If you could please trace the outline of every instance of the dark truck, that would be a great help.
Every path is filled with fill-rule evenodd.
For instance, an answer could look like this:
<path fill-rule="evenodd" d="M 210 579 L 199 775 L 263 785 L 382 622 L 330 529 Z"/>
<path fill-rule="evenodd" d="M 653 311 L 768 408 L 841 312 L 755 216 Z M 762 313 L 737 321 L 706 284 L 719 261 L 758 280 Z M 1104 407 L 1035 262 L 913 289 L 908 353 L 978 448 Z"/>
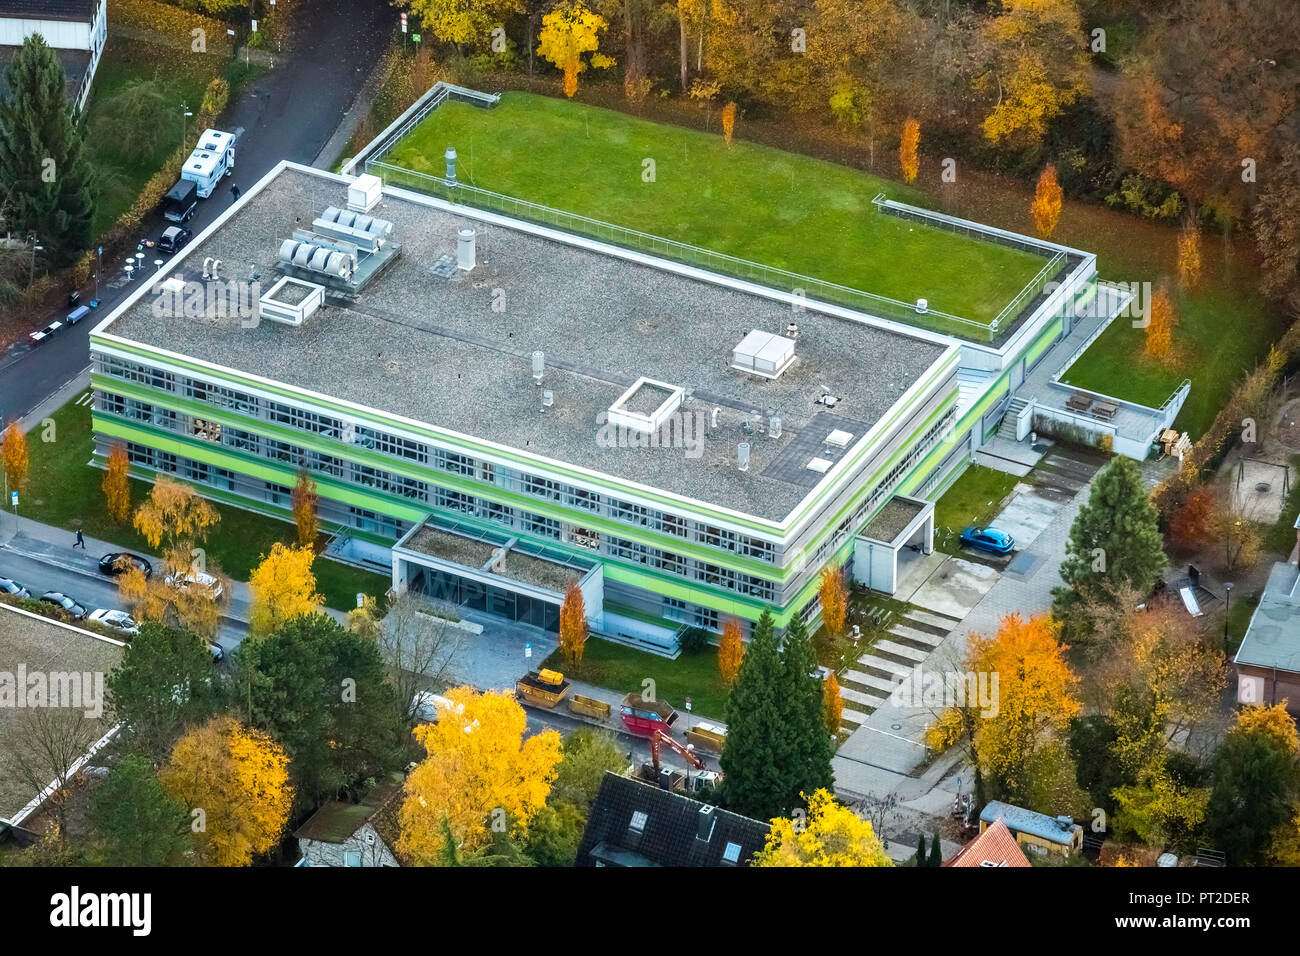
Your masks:
<path fill-rule="evenodd" d="M 164 197 L 162 203 L 162 213 L 165 219 L 178 223 L 185 222 L 194 214 L 198 199 L 198 192 L 196 184 L 192 181 L 181 179 L 173 186 Z"/>

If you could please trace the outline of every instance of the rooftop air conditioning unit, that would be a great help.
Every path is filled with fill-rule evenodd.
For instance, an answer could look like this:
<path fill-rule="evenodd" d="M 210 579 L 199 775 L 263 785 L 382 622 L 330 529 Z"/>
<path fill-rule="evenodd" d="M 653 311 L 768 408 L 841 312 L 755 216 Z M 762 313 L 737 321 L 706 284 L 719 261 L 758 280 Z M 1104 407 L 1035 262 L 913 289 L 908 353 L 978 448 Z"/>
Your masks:
<path fill-rule="evenodd" d="M 750 331 L 734 349 L 731 367 L 770 379 L 778 378 L 795 360 L 795 342 L 791 339 L 755 329 Z"/>
<path fill-rule="evenodd" d="M 348 186 L 348 206 L 351 210 L 368 213 L 378 204 L 382 197 L 382 182 L 378 177 L 371 174 L 362 174 Z"/>

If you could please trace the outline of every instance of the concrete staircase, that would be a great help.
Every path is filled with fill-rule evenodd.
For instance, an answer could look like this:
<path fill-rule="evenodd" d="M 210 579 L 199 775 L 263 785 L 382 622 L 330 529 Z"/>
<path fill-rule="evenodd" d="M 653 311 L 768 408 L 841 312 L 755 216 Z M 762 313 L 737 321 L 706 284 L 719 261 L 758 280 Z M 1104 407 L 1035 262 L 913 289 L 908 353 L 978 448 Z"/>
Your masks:
<path fill-rule="evenodd" d="M 852 732 L 887 700 L 894 688 L 917 666 L 922 664 L 960 620 L 920 609 L 911 609 L 902 616 L 894 616 L 886 635 L 877 639 L 868 651 L 860 656 L 853 668 L 838 676 L 843 706 L 842 725 L 845 730 Z"/>
<path fill-rule="evenodd" d="M 997 436 L 1013 442 L 1017 441 L 1016 426 L 1017 419 L 1028 405 L 1028 401 L 1017 396 L 1012 396 L 997 432 Z"/>

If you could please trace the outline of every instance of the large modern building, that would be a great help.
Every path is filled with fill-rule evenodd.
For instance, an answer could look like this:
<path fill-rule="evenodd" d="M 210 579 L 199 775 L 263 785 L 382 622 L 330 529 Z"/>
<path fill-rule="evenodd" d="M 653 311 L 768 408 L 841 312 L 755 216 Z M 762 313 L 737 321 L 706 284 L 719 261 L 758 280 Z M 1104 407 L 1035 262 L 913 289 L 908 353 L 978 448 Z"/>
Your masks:
<path fill-rule="evenodd" d="M 1056 282 L 1029 297 L 997 344 L 973 342 L 391 186 L 282 162 L 161 270 L 154 288 L 140 288 L 92 333 L 96 461 L 121 441 L 141 478 L 165 472 L 191 482 L 212 498 L 286 517 L 296 472 L 306 468 L 318 483 L 323 521 L 342 530 L 334 552 L 391 570 L 395 589 L 408 588 L 554 630 L 566 587 L 579 583 L 595 631 L 652 648 L 671 648 L 682 624 L 717 629 L 729 615 L 751 623 L 770 608 L 778 625 L 819 618 L 818 574 L 829 565 L 891 591 L 901 548 L 930 548 L 934 500 L 1003 422 L 1015 393 L 1051 346 L 1071 331 L 1082 303 L 1117 313 L 1125 300 L 1098 283 L 1093 255 L 991 230 L 971 242 L 1013 241 L 1059 265 Z M 920 210 L 892 204 L 879 214 L 916 215 L 918 228 L 935 228 Z"/>

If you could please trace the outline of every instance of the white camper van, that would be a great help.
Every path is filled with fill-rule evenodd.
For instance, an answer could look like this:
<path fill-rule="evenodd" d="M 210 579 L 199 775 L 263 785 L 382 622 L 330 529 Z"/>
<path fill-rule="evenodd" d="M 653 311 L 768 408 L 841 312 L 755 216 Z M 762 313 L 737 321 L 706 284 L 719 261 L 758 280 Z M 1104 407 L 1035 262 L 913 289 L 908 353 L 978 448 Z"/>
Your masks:
<path fill-rule="evenodd" d="M 224 176 L 230 173 L 235 164 L 235 134 L 208 128 L 201 136 L 197 145 L 186 161 L 182 169 L 181 180 L 195 183 L 199 198 L 208 198 Z"/>

